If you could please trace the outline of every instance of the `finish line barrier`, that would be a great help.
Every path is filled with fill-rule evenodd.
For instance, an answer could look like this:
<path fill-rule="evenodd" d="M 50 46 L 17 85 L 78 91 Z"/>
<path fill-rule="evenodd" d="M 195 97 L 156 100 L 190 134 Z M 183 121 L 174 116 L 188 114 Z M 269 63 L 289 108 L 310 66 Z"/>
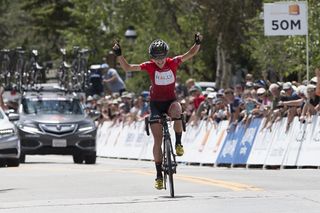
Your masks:
<path fill-rule="evenodd" d="M 286 132 L 287 118 L 283 118 L 279 121 L 274 123 L 271 128 L 264 128 L 265 119 L 258 118 L 253 119 L 249 124 L 239 123 L 234 129 L 228 130 L 228 121 L 223 121 L 218 124 L 214 124 L 206 121 L 200 121 L 198 126 L 187 125 L 187 131 L 182 134 L 182 142 L 184 146 L 185 152 L 184 156 L 176 158 L 178 162 L 219 165 L 236 166 L 257 166 L 264 167 L 268 166 L 289 167 L 320 166 L 320 116 L 313 116 L 311 122 L 301 123 L 296 116 Z M 104 157 L 149 160 L 153 160 L 153 136 L 147 136 L 145 132 L 144 121 L 135 122 L 129 125 L 121 123 L 114 124 L 108 120 L 98 127 L 96 143 L 97 143 L 97 156 Z M 174 142 L 175 136 L 173 128 L 170 128 L 170 133 Z"/>

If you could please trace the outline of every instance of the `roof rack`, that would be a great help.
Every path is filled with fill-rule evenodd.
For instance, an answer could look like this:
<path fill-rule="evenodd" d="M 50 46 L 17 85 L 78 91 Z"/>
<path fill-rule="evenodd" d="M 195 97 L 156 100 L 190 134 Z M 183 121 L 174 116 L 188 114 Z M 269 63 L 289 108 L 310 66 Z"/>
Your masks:
<path fill-rule="evenodd" d="M 23 92 L 68 92 L 67 90 L 60 86 L 59 85 L 58 83 L 40 83 L 42 84 L 37 84 L 31 87 L 27 87 L 23 88 Z"/>

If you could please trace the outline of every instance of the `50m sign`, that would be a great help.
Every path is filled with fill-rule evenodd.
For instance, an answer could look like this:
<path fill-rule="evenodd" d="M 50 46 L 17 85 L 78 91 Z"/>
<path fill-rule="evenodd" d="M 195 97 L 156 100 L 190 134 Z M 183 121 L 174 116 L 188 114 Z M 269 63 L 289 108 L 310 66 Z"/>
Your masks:
<path fill-rule="evenodd" d="M 284 35 L 306 35 L 308 31 L 307 12 L 307 2 L 279 2 L 277 3 L 272 3 L 264 4 L 264 25 L 265 35 L 269 36 Z"/>

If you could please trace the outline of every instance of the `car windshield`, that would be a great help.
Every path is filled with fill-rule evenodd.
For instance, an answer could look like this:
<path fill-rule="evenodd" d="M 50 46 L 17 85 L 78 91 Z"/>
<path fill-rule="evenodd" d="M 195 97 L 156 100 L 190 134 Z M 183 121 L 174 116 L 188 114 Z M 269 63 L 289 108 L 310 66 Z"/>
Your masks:
<path fill-rule="evenodd" d="M 22 103 L 24 111 L 27 114 L 64 114 L 69 115 L 74 114 L 78 114 L 80 115 L 84 113 L 81 107 L 79 100 L 67 100 L 65 99 L 59 100 L 31 99 L 23 99 Z"/>

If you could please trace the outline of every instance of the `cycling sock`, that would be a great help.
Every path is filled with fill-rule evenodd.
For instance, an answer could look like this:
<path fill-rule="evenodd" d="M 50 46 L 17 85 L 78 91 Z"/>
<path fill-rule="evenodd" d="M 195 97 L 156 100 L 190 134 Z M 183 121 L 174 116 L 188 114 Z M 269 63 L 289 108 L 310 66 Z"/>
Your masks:
<path fill-rule="evenodd" d="M 162 178 L 163 177 L 162 172 L 162 163 L 155 163 L 157 174 L 157 178 Z"/>
<path fill-rule="evenodd" d="M 178 133 L 179 132 L 175 132 L 176 143 L 174 144 L 176 145 L 180 144 L 181 146 L 181 142 L 182 132 Z"/>

